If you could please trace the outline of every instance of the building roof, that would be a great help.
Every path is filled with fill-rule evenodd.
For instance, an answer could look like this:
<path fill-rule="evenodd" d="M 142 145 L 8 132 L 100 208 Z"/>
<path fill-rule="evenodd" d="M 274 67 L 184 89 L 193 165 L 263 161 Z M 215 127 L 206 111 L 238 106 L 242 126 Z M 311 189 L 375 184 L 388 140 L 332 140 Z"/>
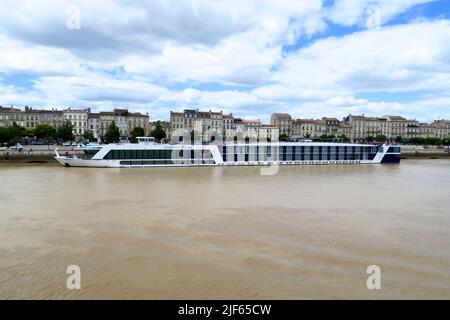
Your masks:
<path fill-rule="evenodd" d="M 63 113 L 63 111 L 59 111 L 55 109 L 49 110 L 45 110 L 46 109 L 42 110 L 34 110 L 37 111 L 40 113 L 49 114 L 49 113 L 52 114 L 57 114 L 62 115 Z"/>
<path fill-rule="evenodd" d="M 85 112 L 90 113 L 90 108 L 82 109 L 73 109 L 69 107 L 68 109 L 63 110 L 63 112 L 74 112 L 87 113 Z"/>
<path fill-rule="evenodd" d="M 295 119 L 293 122 L 293 124 L 311 123 L 313 123 L 316 121 L 313 119 Z"/>
<path fill-rule="evenodd" d="M 136 113 L 129 113 L 130 116 L 137 117 L 148 117 L 148 114 L 143 114 L 139 112 L 134 112 Z"/>
<path fill-rule="evenodd" d="M 0 106 L 0 112 L 19 112 L 22 110 L 12 107 L 13 106 L 9 107 L 4 107 Z"/>
<path fill-rule="evenodd" d="M 117 115 L 121 115 L 124 116 L 129 115 L 129 113 L 128 109 L 119 109 L 115 108 L 113 112 Z"/>
<path fill-rule="evenodd" d="M 274 113 L 273 112 L 272 117 L 287 117 L 291 118 L 291 115 L 287 113 Z"/>
<path fill-rule="evenodd" d="M 363 114 L 364 115 L 349 115 L 349 117 L 351 116 L 353 120 L 359 120 L 376 121 L 380 119 L 376 117 L 368 117 Z"/>
<path fill-rule="evenodd" d="M 382 119 L 386 119 L 390 121 L 406 121 L 406 118 L 399 116 L 386 115 L 380 118 Z"/>
<path fill-rule="evenodd" d="M 260 119 L 243 119 L 242 121 L 245 123 L 252 123 L 256 122 L 260 123 Z"/>

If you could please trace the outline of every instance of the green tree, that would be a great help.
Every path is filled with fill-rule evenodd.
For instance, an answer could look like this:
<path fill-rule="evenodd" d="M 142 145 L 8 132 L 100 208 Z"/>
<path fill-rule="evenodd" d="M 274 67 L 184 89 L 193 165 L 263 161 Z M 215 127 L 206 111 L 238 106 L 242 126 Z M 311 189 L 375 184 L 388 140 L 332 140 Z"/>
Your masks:
<path fill-rule="evenodd" d="M 53 140 L 57 135 L 57 129 L 53 126 L 46 124 L 38 124 L 33 130 L 32 132 L 35 137 L 39 139 L 45 140 L 48 144 L 48 142 Z"/>
<path fill-rule="evenodd" d="M 310 133 L 306 133 L 304 136 L 304 138 L 308 139 L 312 136 L 311 135 Z"/>
<path fill-rule="evenodd" d="M 395 140 L 396 140 L 397 143 L 402 143 L 404 140 L 402 136 L 397 136 Z"/>
<path fill-rule="evenodd" d="M 446 138 L 442 140 L 442 144 L 446 146 L 449 146 L 450 144 L 450 139 L 448 138 Z"/>
<path fill-rule="evenodd" d="M 154 137 L 158 142 L 166 138 L 166 133 L 164 129 L 163 129 L 160 121 L 157 121 L 155 128 L 150 134 L 150 136 Z M 193 130 L 191 133 L 191 139 L 193 142 Z"/>
<path fill-rule="evenodd" d="M 289 139 L 289 137 L 284 133 L 283 133 L 279 135 L 279 141 L 288 141 Z"/>
<path fill-rule="evenodd" d="M 379 142 L 382 143 L 380 142 L 385 142 L 387 141 L 387 137 L 384 135 L 378 135 L 375 137 L 375 141 Z"/>
<path fill-rule="evenodd" d="M 83 134 L 83 138 L 84 140 L 89 142 L 94 140 L 94 136 L 92 131 L 90 130 L 86 130 Z"/>
<path fill-rule="evenodd" d="M 108 128 L 108 129 L 105 135 L 106 141 L 108 143 L 118 143 L 120 140 L 120 133 L 119 129 L 116 124 L 115 121 L 112 121 Z"/>
<path fill-rule="evenodd" d="M 24 128 L 20 126 L 15 122 L 13 122 L 12 126 L 8 127 L 0 127 L 0 143 L 9 143 L 13 144 L 18 143 L 20 142 L 23 136 L 24 130 Z"/>
<path fill-rule="evenodd" d="M 6 127 L 4 127 L 0 126 L 0 143 L 5 143 L 9 142 L 9 129 Z"/>
<path fill-rule="evenodd" d="M 410 141 L 412 143 L 418 145 L 424 144 L 425 143 L 425 139 L 420 137 L 413 137 L 415 138 L 411 138 Z"/>
<path fill-rule="evenodd" d="M 344 134 L 343 134 L 339 136 L 338 139 L 343 141 L 344 142 L 350 142 L 350 138 L 348 137 Z"/>
<path fill-rule="evenodd" d="M 143 137 L 145 136 L 145 132 L 143 128 L 141 127 L 135 127 L 132 131 L 130 137 L 130 142 L 132 143 L 136 143 L 138 142 L 137 137 Z"/>
<path fill-rule="evenodd" d="M 427 140 L 426 143 L 430 145 L 440 145 L 442 144 L 442 140 L 439 138 L 435 137 L 431 137 L 426 139 Z"/>
<path fill-rule="evenodd" d="M 72 123 L 68 120 L 64 120 L 61 126 L 57 129 L 56 136 L 59 140 L 63 142 L 70 141 L 74 141 L 75 139 L 75 137 L 73 131 L 73 127 Z"/>

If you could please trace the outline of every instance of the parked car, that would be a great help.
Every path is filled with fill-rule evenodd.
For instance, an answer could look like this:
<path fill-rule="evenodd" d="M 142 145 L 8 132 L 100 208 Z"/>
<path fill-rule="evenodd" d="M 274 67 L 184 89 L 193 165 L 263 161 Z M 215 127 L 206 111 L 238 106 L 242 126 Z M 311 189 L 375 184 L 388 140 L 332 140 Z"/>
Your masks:
<path fill-rule="evenodd" d="M 70 142 L 65 142 L 61 144 L 64 146 L 70 146 L 73 144 Z"/>
<path fill-rule="evenodd" d="M 32 140 L 31 145 L 44 145 L 44 142 L 40 141 L 33 141 Z"/>
<path fill-rule="evenodd" d="M 23 149 L 22 145 L 18 143 L 18 144 L 15 145 L 10 147 L 9 149 L 15 151 L 22 151 Z"/>

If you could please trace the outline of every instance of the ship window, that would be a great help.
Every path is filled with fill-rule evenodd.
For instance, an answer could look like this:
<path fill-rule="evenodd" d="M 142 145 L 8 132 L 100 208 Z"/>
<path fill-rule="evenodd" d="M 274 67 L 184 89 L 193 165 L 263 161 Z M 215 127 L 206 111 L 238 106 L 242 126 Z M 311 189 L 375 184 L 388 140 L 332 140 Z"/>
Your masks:
<path fill-rule="evenodd" d="M 400 147 L 389 147 L 388 152 L 389 153 L 400 153 Z"/>

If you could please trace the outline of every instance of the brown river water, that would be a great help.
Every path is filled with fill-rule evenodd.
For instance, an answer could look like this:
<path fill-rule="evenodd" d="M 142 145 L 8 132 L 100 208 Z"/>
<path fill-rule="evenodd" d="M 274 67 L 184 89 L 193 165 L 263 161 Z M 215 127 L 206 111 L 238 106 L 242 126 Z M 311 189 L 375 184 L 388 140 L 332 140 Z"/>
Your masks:
<path fill-rule="evenodd" d="M 55 165 L 0 165 L 0 298 L 39 299 L 88 299 L 117 298 L 132 299 L 391 299 L 450 298 L 450 160 L 407 160 L 398 165 L 324 166 L 282 167 L 276 176 L 261 176 L 258 167 L 111 169 L 65 168 Z M 81 290 L 68 290 L 66 286 L 66 267 L 77 264 L 81 269 Z M 367 290 L 368 265 L 378 265 L 381 270 L 381 290 Z"/>

